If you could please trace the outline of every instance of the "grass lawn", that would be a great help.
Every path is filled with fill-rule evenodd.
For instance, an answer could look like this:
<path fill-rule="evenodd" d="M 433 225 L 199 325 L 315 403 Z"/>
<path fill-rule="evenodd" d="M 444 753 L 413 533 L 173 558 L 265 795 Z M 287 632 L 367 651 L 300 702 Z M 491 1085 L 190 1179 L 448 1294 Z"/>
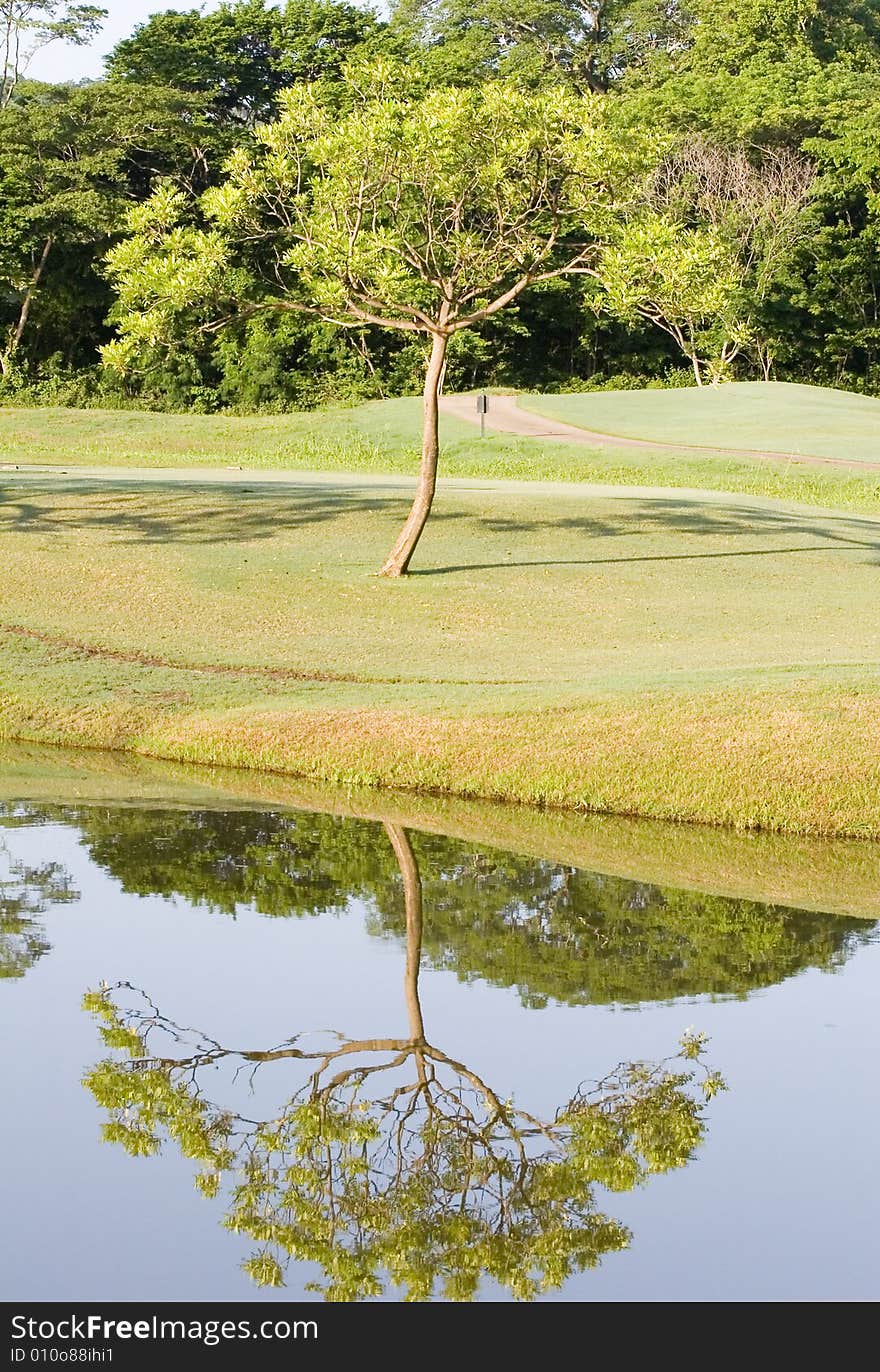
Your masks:
<path fill-rule="evenodd" d="M 263 417 L 162 414 L 139 411 L 0 408 L 0 466 L 198 468 L 415 474 L 418 465 L 420 400 L 406 398 L 368 403 L 352 408 Z M 448 415 L 441 416 L 442 474 L 452 477 L 601 483 L 730 491 L 858 512 L 880 512 L 880 472 L 768 462 L 732 454 L 701 454 L 671 447 L 654 449 L 598 447 L 497 434 L 480 439 L 475 426 Z M 520 403 L 562 407 L 558 415 L 571 423 L 587 423 L 568 409 L 613 401 L 619 414 L 637 401 L 702 405 L 704 392 L 688 391 L 602 394 L 521 399 Z M 880 402 L 845 395 L 846 403 L 873 406 L 880 415 Z M 778 386 L 769 390 L 810 392 L 811 388 Z M 740 433 L 727 427 L 723 437 L 732 444 Z M 742 387 L 725 387 L 711 394 L 739 393 Z M 816 390 L 819 397 L 845 394 Z M 808 430 L 803 428 L 798 441 L 807 442 Z"/>
<path fill-rule="evenodd" d="M 697 389 L 624 391 L 520 397 L 520 406 L 559 421 L 615 436 L 645 439 L 675 446 L 681 444 L 720 448 L 731 447 L 880 463 L 880 399 L 820 387 L 781 383 L 744 382 Z"/>
<path fill-rule="evenodd" d="M 261 484 L 257 475 L 226 486 L 70 481 L 4 472 L 0 494 L 0 735 L 136 751 L 176 759 L 264 768 L 334 783 L 389 786 L 804 833 L 880 837 L 880 703 L 876 599 L 880 546 L 880 519 L 752 498 L 665 491 L 556 491 L 539 488 L 443 489 L 410 578 L 394 584 L 372 577 L 409 504 L 405 489 L 356 482 Z"/>
<path fill-rule="evenodd" d="M 361 470 L 376 466 L 386 471 L 391 454 L 406 462 L 417 462 L 421 401 L 416 397 L 362 404 L 356 407 L 267 416 L 173 414 L 120 410 L 0 407 L 0 461 L 57 465 L 117 464 L 144 466 L 191 466 L 227 464 L 269 468 L 345 469 L 353 464 Z M 472 425 L 451 419 L 445 428 L 451 442 L 473 437 Z"/>

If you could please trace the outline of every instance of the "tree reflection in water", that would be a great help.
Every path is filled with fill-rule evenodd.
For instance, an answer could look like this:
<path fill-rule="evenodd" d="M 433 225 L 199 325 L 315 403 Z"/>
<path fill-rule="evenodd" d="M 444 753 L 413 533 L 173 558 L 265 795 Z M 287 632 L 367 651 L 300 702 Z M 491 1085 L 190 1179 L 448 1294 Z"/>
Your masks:
<path fill-rule="evenodd" d="M 73 903 L 80 894 L 74 889 L 70 875 L 61 863 L 28 864 L 14 857 L 0 836 L 0 979 L 22 977 L 50 948 L 45 932 L 37 917 L 53 905 Z M 0 813 L 0 822 L 5 827 L 15 827 L 14 817 Z"/>
<path fill-rule="evenodd" d="M 608 875 L 438 834 L 412 832 L 411 845 L 420 869 L 426 910 L 422 958 L 467 980 L 476 977 L 496 985 L 515 987 L 526 1005 L 538 1007 L 552 1000 L 568 1004 L 639 1003 L 697 995 L 738 996 L 777 983 L 809 967 L 829 969 L 841 965 L 859 945 L 877 936 L 871 921 L 672 888 Z M 78 808 L 61 816 L 78 827 L 92 860 L 111 874 L 127 892 L 172 897 L 231 916 L 241 907 L 272 917 L 305 917 L 346 910 L 354 899 L 367 905 L 369 931 L 403 941 L 406 933 L 401 870 L 378 822 L 299 812 Z"/>
<path fill-rule="evenodd" d="M 168 1138 L 198 1166 L 196 1184 L 207 1197 L 223 1196 L 227 1227 L 256 1244 L 244 1268 L 259 1285 L 281 1285 L 290 1259 L 316 1264 L 321 1276 L 311 1285 L 328 1299 L 350 1301 L 380 1295 L 388 1284 L 409 1299 L 471 1300 L 486 1277 L 525 1300 L 554 1287 L 630 1242 L 628 1229 L 598 1209 L 597 1191 L 627 1191 L 656 1174 L 687 1164 L 705 1132 L 705 1104 L 724 1083 L 704 1062 L 702 1038 L 686 1037 L 675 1056 L 657 1064 L 624 1063 L 591 1087 L 580 1085 L 549 1119 L 529 1113 L 427 1037 L 418 993 L 423 931 L 421 874 L 408 833 L 398 825 L 386 825 L 404 894 L 407 1036 L 352 1040 L 341 1035 L 320 1046 L 304 1032 L 271 1049 L 232 1048 L 172 1021 L 141 991 L 124 982 L 86 995 L 84 1006 L 97 1017 L 106 1046 L 114 1051 L 84 1081 L 108 1116 L 103 1135 L 135 1155 L 154 1155 Z M 300 1069 L 301 1080 L 280 1113 L 254 1120 L 210 1098 L 204 1090 L 208 1072 L 223 1065 L 252 1073 L 281 1060 Z"/>

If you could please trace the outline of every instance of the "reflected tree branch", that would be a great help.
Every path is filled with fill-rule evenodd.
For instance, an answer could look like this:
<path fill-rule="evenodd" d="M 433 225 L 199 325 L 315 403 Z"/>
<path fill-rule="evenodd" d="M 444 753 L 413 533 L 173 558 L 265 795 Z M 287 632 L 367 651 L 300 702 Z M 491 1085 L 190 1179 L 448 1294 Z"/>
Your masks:
<path fill-rule="evenodd" d="M 414 1299 L 471 1299 L 485 1277 L 526 1300 L 629 1244 L 629 1231 L 598 1209 L 598 1193 L 630 1189 L 654 1174 L 687 1164 L 705 1132 L 704 1105 L 723 1083 L 703 1062 L 703 1040 L 684 1039 L 679 1054 L 655 1064 L 624 1063 L 591 1088 L 581 1084 L 551 1118 L 543 1119 L 502 1096 L 478 1070 L 427 1040 L 419 991 L 424 895 L 418 863 L 406 829 L 388 823 L 386 833 L 398 865 L 405 909 L 404 997 L 410 1037 L 338 1038 L 337 1047 L 306 1048 L 301 1034 L 269 1050 L 226 1048 L 212 1037 L 173 1022 L 138 988 L 123 982 L 85 997 L 112 1055 L 90 1071 L 85 1082 L 108 1117 L 103 1136 L 137 1156 L 156 1153 L 169 1140 L 197 1164 L 196 1184 L 208 1196 L 227 1195 L 226 1226 L 258 1245 L 243 1266 L 258 1284 L 281 1284 L 290 1259 L 316 1263 L 325 1275 L 317 1287 L 328 1299 L 353 1300 L 379 1295 L 388 1283 Z M 272 1119 L 255 1120 L 202 1094 L 206 1069 L 235 1068 L 284 1062 L 307 1069 L 303 1080 Z"/>

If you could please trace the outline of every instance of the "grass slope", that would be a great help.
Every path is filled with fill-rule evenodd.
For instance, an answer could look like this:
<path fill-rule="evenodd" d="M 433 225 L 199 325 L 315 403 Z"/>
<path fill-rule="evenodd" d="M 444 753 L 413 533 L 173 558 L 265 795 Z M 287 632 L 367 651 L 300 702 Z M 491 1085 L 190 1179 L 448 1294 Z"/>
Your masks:
<path fill-rule="evenodd" d="M 108 465 L 116 468 L 323 471 L 415 474 L 418 466 L 420 400 L 405 399 L 365 403 L 355 408 L 266 417 L 183 415 L 139 411 L 0 408 L 0 467 L 50 466 L 59 470 Z M 676 449 L 601 448 L 496 434 L 480 440 L 474 425 L 443 415 L 441 473 L 451 477 L 605 483 L 617 485 L 662 486 L 736 492 L 860 512 L 880 511 L 880 472 L 801 466 L 726 454 L 689 452 Z M 683 392 L 644 392 L 650 403 L 671 397 L 676 405 L 703 403 L 702 393 L 693 388 Z M 588 396 L 542 397 L 539 403 L 567 407 L 608 400 L 599 393 Z M 625 392 L 612 397 L 619 409 L 641 393 Z M 572 423 L 582 422 L 573 414 L 559 414 Z M 849 395 L 845 400 L 880 406 Z M 731 386 L 711 394 L 738 390 Z M 777 387 L 780 391 L 812 389 Z M 736 435 L 726 428 L 727 442 Z M 816 391 L 819 396 L 844 394 Z"/>
<path fill-rule="evenodd" d="M 760 450 L 880 463 L 880 399 L 827 388 L 784 383 L 743 382 L 697 389 L 590 392 L 581 394 L 525 396 L 518 401 L 523 408 L 563 422 L 615 436 L 650 440 L 665 444 Z"/>
<path fill-rule="evenodd" d="M 371 577 L 408 505 L 403 492 L 368 486 L 243 486 L 107 485 L 6 477 L 0 507 L 0 559 L 4 568 L 0 640 L 0 735 L 131 750 L 175 759 L 264 768 L 334 783 L 387 786 L 805 833 L 880 837 L 880 728 L 875 601 L 880 520 L 761 501 L 668 492 L 599 494 L 515 489 L 442 491 L 412 577 L 399 585 Z"/>

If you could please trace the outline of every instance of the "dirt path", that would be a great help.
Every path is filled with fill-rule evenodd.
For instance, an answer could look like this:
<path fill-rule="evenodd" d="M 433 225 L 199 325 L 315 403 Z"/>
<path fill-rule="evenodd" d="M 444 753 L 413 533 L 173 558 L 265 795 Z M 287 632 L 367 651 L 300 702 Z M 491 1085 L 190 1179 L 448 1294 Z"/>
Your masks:
<path fill-rule="evenodd" d="M 622 440 L 551 419 L 520 408 L 515 396 L 491 395 L 489 399 L 489 409 L 486 415 L 486 427 L 491 430 L 529 437 L 543 437 L 601 446 L 657 446 L 641 440 Z M 451 416 L 479 424 L 479 415 L 476 410 L 476 397 L 472 395 L 444 395 L 440 401 L 440 409 Z"/>
<path fill-rule="evenodd" d="M 617 436 L 560 422 L 521 408 L 514 395 L 490 395 L 485 427 L 493 431 L 520 436 L 586 444 L 598 448 L 630 448 L 690 452 L 840 468 L 856 471 L 880 471 L 880 462 L 859 461 L 785 452 L 674 443 Z M 442 396 L 440 403 L 441 411 L 459 419 L 479 424 L 475 394 Z"/>

